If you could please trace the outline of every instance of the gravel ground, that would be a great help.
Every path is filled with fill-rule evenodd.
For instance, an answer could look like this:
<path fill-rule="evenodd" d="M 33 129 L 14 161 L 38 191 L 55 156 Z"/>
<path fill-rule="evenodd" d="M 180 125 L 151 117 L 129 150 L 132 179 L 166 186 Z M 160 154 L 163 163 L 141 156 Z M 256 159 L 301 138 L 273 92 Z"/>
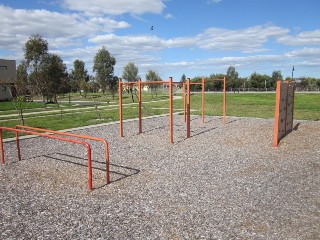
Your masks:
<path fill-rule="evenodd" d="M 201 118 L 193 117 L 191 124 L 191 138 L 186 139 L 186 130 L 182 115 L 174 115 L 174 144 L 169 145 L 168 126 L 168 117 L 159 117 L 143 121 L 143 133 L 137 136 L 138 126 L 137 120 L 124 123 L 124 137 L 120 139 L 118 124 L 87 128 L 74 132 L 104 138 L 110 142 L 111 184 L 105 185 L 105 170 L 103 146 L 100 142 L 92 142 L 94 166 L 93 179 L 94 190 L 89 192 L 87 186 L 87 169 L 86 148 L 50 139 L 34 138 L 21 140 L 22 161 L 18 161 L 14 142 L 5 143 L 6 164 L 0 167 L 0 239 L 320 239 L 320 122 L 302 121 L 294 121 L 295 130 L 282 140 L 278 148 L 272 147 L 273 129 L 273 119 L 228 118 L 226 127 L 222 126 L 220 117 L 207 117 L 205 125 L 201 123 Z"/>

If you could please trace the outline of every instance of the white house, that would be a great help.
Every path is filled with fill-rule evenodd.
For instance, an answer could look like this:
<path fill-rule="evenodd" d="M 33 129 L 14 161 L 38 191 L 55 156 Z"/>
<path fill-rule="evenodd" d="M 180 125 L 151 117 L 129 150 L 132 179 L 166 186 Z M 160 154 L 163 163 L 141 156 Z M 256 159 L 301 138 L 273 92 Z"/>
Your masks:
<path fill-rule="evenodd" d="M 11 90 L 16 82 L 17 78 L 16 67 L 16 61 L 14 60 L 8 60 L 0 59 L 0 101 L 3 100 L 7 100 L 12 99 L 12 97 Z"/>

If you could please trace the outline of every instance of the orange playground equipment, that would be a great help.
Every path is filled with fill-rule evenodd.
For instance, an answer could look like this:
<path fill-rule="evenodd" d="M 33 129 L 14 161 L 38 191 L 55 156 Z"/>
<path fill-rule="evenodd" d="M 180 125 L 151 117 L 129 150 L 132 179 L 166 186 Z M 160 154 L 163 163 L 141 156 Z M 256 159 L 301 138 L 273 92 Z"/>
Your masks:
<path fill-rule="evenodd" d="M 201 83 L 199 82 L 195 83 L 190 81 L 190 78 L 187 79 L 187 82 L 183 83 L 183 98 L 184 118 L 185 123 L 186 121 L 187 127 L 187 138 L 190 138 L 190 116 L 191 100 L 190 95 L 191 97 L 190 90 L 190 86 L 193 85 L 201 84 L 202 86 L 202 123 L 204 123 L 205 115 L 205 95 L 204 91 L 205 87 L 205 82 L 208 81 L 223 81 L 223 107 L 222 105 L 223 111 L 223 123 L 225 126 L 226 120 L 226 76 L 222 79 L 214 79 L 206 80 L 203 76 L 202 79 Z"/>
<path fill-rule="evenodd" d="M 277 81 L 276 92 L 276 101 L 275 112 L 274 131 L 273 146 L 277 148 L 279 141 L 292 131 L 293 127 L 293 119 L 294 105 L 295 81 L 290 82 L 288 81 L 283 82 L 281 81 Z"/>
<path fill-rule="evenodd" d="M 157 81 L 141 82 L 141 78 L 138 82 L 122 82 L 121 78 L 120 80 L 119 78 L 119 111 L 120 131 L 120 136 L 123 137 L 123 115 L 122 90 L 124 85 L 127 85 L 138 84 L 138 92 L 139 120 L 139 134 L 142 133 L 142 85 L 145 84 L 168 84 L 169 86 L 169 139 L 170 143 L 173 143 L 173 95 L 172 86 L 173 82 L 172 81 L 172 77 L 170 77 L 168 81 Z"/>
<path fill-rule="evenodd" d="M 141 78 L 138 82 L 123 82 L 119 78 L 119 115 L 120 133 L 120 137 L 123 137 L 123 107 L 122 96 L 123 86 L 138 85 L 138 92 L 139 124 L 139 129 L 138 134 L 142 133 L 142 85 L 147 84 L 168 84 L 169 88 L 169 141 L 172 145 L 173 141 L 173 90 L 172 92 L 173 87 L 173 83 L 177 83 L 181 84 L 181 82 L 173 82 L 171 76 L 168 81 L 155 81 L 141 82 Z M 190 85 L 198 84 L 202 84 L 202 123 L 204 123 L 205 105 L 205 101 L 204 88 L 205 80 L 203 77 L 201 83 L 192 83 L 188 77 L 187 83 L 183 83 L 183 100 L 184 118 L 187 125 L 187 138 L 190 138 L 190 107 L 191 103 L 190 92 Z M 226 76 L 222 79 L 212 79 L 206 81 L 223 81 L 223 123 L 225 126 L 226 120 Z"/>
<path fill-rule="evenodd" d="M 89 143 L 81 141 L 74 139 L 57 136 L 55 135 L 59 135 L 71 137 L 96 141 L 102 142 L 105 146 L 105 150 L 106 172 L 106 183 L 109 184 L 110 182 L 110 175 L 109 150 L 108 143 L 105 139 L 94 137 L 83 135 L 69 133 L 45 129 L 37 128 L 26 126 L 21 126 L 17 125 L 16 128 L 0 127 L 0 147 L 2 162 L 2 164 L 5 164 L 5 158 L 4 151 L 2 134 L 3 130 L 14 132 L 16 137 L 16 141 L 19 161 L 21 160 L 21 153 L 20 148 L 19 133 L 24 133 L 41 137 L 49 138 L 71 143 L 83 145 L 87 148 L 88 168 L 88 187 L 90 191 L 93 189 L 92 178 L 92 166 L 91 147 Z"/>

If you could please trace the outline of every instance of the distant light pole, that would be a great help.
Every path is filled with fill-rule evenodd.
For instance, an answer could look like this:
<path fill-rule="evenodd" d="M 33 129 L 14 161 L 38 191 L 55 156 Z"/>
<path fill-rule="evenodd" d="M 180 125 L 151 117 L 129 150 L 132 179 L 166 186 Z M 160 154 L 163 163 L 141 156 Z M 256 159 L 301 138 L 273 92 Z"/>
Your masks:
<path fill-rule="evenodd" d="M 292 80 L 293 82 L 293 77 L 294 67 L 293 65 L 292 72 Z"/>
<path fill-rule="evenodd" d="M 265 78 L 265 91 L 267 91 L 267 87 L 266 80 Z"/>

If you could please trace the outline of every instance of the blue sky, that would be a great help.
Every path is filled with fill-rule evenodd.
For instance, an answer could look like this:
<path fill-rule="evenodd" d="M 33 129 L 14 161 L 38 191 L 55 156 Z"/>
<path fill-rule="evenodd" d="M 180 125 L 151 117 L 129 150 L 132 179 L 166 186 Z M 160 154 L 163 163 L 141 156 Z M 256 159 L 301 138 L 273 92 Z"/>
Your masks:
<path fill-rule="evenodd" d="M 293 65 L 295 68 L 294 77 L 320 77 L 320 35 L 319 18 L 320 0 L 314 0 L 160 0 L 54 0 L 50 1 L 38 0 L 23 1 L 19 0 L 0 0 L 1 27 L 0 32 L 0 58 L 9 59 L 16 59 L 18 64 L 23 57 L 23 48 L 30 35 L 39 33 L 48 41 L 50 52 L 60 55 L 70 70 L 75 59 L 82 59 L 91 75 L 93 59 L 98 50 L 104 46 L 116 59 L 115 74 L 121 78 L 123 67 L 129 62 L 134 62 L 139 69 L 139 74 L 143 80 L 148 69 L 157 71 L 162 78 L 166 79 L 171 76 L 178 81 L 183 74 L 191 78 L 198 76 L 207 76 L 213 73 L 226 73 L 229 66 L 234 66 L 241 77 L 248 77 L 254 72 L 271 75 L 274 70 L 280 70 L 284 77 L 291 76 Z"/>

